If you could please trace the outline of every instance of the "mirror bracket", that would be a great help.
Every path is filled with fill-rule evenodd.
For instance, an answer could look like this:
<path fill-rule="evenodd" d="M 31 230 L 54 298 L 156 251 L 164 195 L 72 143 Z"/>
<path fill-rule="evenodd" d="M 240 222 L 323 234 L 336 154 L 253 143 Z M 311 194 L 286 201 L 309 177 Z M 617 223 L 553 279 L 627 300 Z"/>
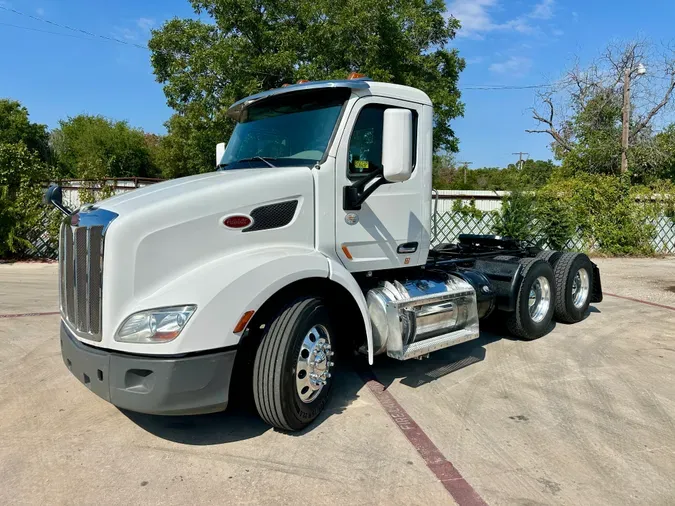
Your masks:
<path fill-rule="evenodd" d="M 381 168 L 356 181 L 352 185 L 343 187 L 343 210 L 348 211 L 354 211 L 361 210 L 361 206 L 366 199 L 378 188 L 383 185 L 388 183 L 383 176 L 383 171 Z M 367 185 L 372 182 L 370 186 Z"/>
<path fill-rule="evenodd" d="M 45 205 L 50 204 L 57 208 L 60 212 L 66 216 L 70 216 L 72 213 L 72 211 L 63 205 L 62 198 L 62 188 L 58 185 L 54 184 L 50 184 L 50 185 L 45 192 L 43 202 Z"/>

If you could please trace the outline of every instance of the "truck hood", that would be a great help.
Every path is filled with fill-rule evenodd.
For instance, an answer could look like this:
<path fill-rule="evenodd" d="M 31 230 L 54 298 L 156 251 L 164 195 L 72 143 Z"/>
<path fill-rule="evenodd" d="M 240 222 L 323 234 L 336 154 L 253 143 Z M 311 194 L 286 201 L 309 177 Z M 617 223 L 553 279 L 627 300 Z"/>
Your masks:
<path fill-rule="evenodd" d="M 204 191 L 211 192 L 220 188 L 233 186 L 248 187 L 253 181 L 275 176 L 270 174 L 271 170 L 302 170 L 307 171 L 307 167 L 297 168 L 269 169 L 265 168 L 245 169 L 213 172 L 185 177 L 166 181 L 146 186 L 136 190 L 123 193 L 98 203 L 97 206 L 114 212 L 118 214 L 124 214 L 132 212 L 136 209 L 168 201 L 187 194 L 196 195 Z"/>
<path fill-rule="evenodd" d="M 314 249 L 313 173 L 308 167 L 242 169 L 197 175 L 156 184 L 129 192 L 98 203 L 97 207 L 116 213 L 118 217 L 109 226 L 105 236 L 104 282 L 123 285 L 117 291 L 129 298 L 144 297 L 175 278 L 211 261 L 240 252 L 272 246 L 285 245 Z M 254 209 L 275 209 L 271 205 L 292 201 L 293 214 L 288 224 L 259 226 L 250 233 L 224 226 L 223 222 L 226 217 L 233 214 L 251 215 Z M 108 275 L 114 276 L 114 280 L 108 279 Z"/>

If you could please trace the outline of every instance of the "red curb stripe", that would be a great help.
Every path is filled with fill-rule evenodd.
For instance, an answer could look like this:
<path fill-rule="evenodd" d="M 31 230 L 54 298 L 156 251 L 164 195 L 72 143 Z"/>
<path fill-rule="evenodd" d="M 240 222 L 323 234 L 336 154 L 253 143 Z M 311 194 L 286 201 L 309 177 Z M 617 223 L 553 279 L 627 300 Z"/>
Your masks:
<path fill-rule="evenodd" d="M 393 396 L 375 377 L 371 371 L 360 371 L 359 375 L 387 413 L 425 462 L 428 468 L 432 471 L 459 506 L 487 506 L 487 504 L 463 477 L 450 461 L 445 458 L 441 452 L 422 429 L 396 400 Z"/>
<path fill-rule="evenodd" d="M 631 301 L 641 303 L 648 305 L 665 309 L 674 310 L 675 312 L 675 307 L 656 303 L 635 298 L 604 292 L 602 293 L 605 295 L 611 296 L 613 297 Z"/>
<path fill-rule="evenodd" d="M 34 313 L 12 314 L 0 314 L 0 319 L 5 318 L 14 318 L 25 317 L 44 316 L 57 315 L 61 314 L 57 311 L 58 312 L 38 312 Z"/>

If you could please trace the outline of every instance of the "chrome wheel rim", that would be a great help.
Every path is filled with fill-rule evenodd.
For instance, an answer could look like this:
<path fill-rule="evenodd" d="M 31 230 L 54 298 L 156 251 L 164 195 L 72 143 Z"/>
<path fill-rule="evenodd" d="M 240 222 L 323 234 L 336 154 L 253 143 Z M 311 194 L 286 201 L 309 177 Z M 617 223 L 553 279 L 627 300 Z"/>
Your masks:
<path fill-rule="evenodd" d="M 590 291 L 590 281 L 588 273 L 585 268 L 582 268 L 577 271 L 573 280 L 572 291 L 572 298 L 574 306 L 578 309 L 584 306 Z"/>
<path fill-rule="evenodd" d="M 310 403 L 318 397 L 330 378 L 330 368 L 334 366 L 331 358 L 334 354 L 331 348 L 330 336 L 326 328 L 321 325 L 315 325 L 309 331 L 304 338 L 299 352 L 295 370 L 296 387 L 299 398 L 304 403 Z"/>
<path fill-rule="evenodd" d="M 551 302 L 551 289 L 550 284 L 547 278 L 543 276 L 539 276 L 534 282 L 530 290 L 528 304 L 530 316 L 532 320 L 536 323 L 542 322 L 549 310 Z"/>

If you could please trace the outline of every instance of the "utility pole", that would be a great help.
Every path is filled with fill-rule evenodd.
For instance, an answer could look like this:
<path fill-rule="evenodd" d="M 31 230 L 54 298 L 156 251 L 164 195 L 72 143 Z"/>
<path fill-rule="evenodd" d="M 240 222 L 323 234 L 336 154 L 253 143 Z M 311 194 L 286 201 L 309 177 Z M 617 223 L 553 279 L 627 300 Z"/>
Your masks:
<path fill-rule="evenodd" d="M 529 153 L 525 152 L 516 152 L 511 154 L 515 155 L 519 155 L 518 168 L 520 170 L 522 170 L 524 162 L 523 157 L 523 155 L 529 155 Z"/>
<path fill-rule="evenodd" d="M 627 152 L 629 144 L 630 112 L 630 98 L 631 81 L 634 71 L 636 76 L 642 76 L 648 71 L 642 63 L 638 63 L 638 65 L 632 68 L 628 66 L 624 69 L 622 123 L 622 133 L 621 172 L 622 174 L 626 173 L 628 169 Z"/>
<path fill-rule="evenodd" d="M 622 174 L 626 173 L 628 169 L 627 154 L 629 139 L 630 106 L 630 95 L 631 75 L 631 71 L 630 67 L 626 67 L 624 71 L 623 98 L 622 123 L 622 140 L 621 163 L 621 172 Z"/>
<path fill-rule="evenodd" d="M 464 172 L 463 176 L 464 180 L 464 184 L 466 185 L 467 181 L 467 167 L 473 163 L 471 162 L 463 161 L 465 162 L 458 162 L 463 166 Z"/>

